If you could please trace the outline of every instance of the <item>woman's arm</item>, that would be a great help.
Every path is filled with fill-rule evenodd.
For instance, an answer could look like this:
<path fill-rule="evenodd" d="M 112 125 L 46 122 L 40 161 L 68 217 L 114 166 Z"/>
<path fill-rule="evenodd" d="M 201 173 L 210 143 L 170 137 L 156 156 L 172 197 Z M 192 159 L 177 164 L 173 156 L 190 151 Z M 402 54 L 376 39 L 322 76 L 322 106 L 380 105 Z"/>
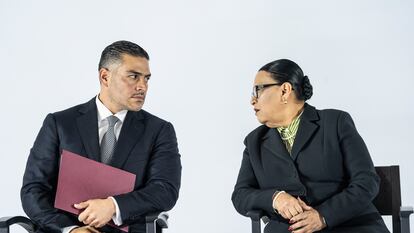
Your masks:
<path fill-rule="evenodd" d="M 253 210 L 263 210 L 269 213 L 269 214 L 274 212 L 272 205 L 272 197 L 276 190 L 277 189 L 260 189 L 259 185 L 256 178 L 250 161 L 249 154 L 247 147 L 244 151 L 241 166 L 238 177 L 232 196 L 232 201 L 234 206 L 239 213 L 245 216 L 248 211 Z"/>
<path fill-rule="evenodd" d="M 341 192 L 333 196 L 315 208 L 324 217 L 329 228 L 333 227 L 346 221 L 357 215 L 365 209 L 370 204 L 377 194 L 379 189 L 379 178 L 376 173 L 375 169 L 367 148 L 363 140 L 356 130 L 354 123 L 351 117 L 348 113 L 344 112 L 339 116 L 338 123 L 338 138 L 344 161 L 344 166 L 349 182 L 348 186 Z"/>

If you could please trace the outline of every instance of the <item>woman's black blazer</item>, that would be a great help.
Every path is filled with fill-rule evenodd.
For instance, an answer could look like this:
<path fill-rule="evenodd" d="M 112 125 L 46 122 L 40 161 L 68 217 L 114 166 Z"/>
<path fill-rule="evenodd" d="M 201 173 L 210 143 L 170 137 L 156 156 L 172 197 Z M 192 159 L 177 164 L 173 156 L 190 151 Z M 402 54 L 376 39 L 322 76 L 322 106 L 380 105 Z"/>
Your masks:
<path fill-rule="evenodd" d="M 233 204 L 240 214 L 245 215 L 250 210 L 264 210 L 273 219 L 281 220 L 281 216 L 275 213 L 272 207 L 272 196 L 276 190 L 283 190 L 294 196 L 300 196 L 311 206 L 318 210 L 324 217 L 329 228 L 333 228 L 355 218 L 375 213 L 378 217 L 378 212 L 372 202 L 379 189 L 379 178 L 376 173 L 366 145 L 357 131 L 350 115 L 343 111 L 330 109 L 326 110 L 317 110 L 313 106 L 306 104 L 303 112 L 291 155 L 287 151 L 276 129 L 269 128 L 264 125 L 257 128 L 246 137 L 244 142 L 246 147 L 244 151 L 241 167 L 232 197 Z"/>

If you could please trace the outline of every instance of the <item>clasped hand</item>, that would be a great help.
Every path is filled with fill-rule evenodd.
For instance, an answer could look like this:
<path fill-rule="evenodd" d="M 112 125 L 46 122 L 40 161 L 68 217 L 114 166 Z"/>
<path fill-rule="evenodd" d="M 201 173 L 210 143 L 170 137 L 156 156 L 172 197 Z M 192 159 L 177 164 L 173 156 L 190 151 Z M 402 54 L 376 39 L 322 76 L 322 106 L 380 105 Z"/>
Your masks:
<path fill-rule="evenodd" d="M 322 217 L 317 210 L 309 206 L 299 198 L 296 198 L 287 193 L 281 193 L 274 202 L 273 208 L 284 218 L 290 220 L 289 223 L 292 224 L 288 229 L 294 233 L 310 233 L 321 230 L 326 227 Z"/>
<path fill-rule="evenodd" d="M 82 202 L 73 206 L 79 210 L 83 210 L 79 216 L 78 215 L 78 220 L 86 225 L 90 227 L 90 228 L 84 230 L 89 230 L 102 227 L 110 221 L 116 212 L 115 205 L 111 198 L 105 199 L 95 199 Z M 75 232 L 74 230 L 70 233 Z M 76 228 L 79 229 L 81 228 Z M 86 232 L 88 231 L 83 231 Z"/>

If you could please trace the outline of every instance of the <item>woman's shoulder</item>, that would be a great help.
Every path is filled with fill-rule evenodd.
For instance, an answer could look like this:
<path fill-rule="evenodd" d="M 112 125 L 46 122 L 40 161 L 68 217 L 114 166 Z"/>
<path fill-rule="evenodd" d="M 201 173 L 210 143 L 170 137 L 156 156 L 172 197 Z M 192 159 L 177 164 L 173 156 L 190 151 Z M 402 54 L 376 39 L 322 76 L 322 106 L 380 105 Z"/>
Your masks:
<path fill-rule="evenodd" d="M 259 140 L 261 138 L 268 132 L 269 128 L 265 125 L 260 125 L 249 133 L 245 138 L 245 145 L 248 142 L 253 142 Z"/>
<path fill-rule="evenodd" d="M 349 114 L 346 111 L 337 109 L 329 108 L 331 109 L 320 109 L 316 110 L 318 111 L 320 115 L 325 116 L 340 116 L 344 114 Z"/>
<path fill-rule="evenodd" d="M 347 115 L 349 116 L 349 113 L 343 110 L 331 108 L 325 109 L 317 109 L 314 107 L 310 105 L 307 106 L 314 108 L 316 112 L 317 111 L 319 116 L 322 118 L 336 118 Z"/>
<path fill-rule="evenodd" d="M 315 109 L 315 112 L 316 110 L 321 121 L 330 124 L 339 124 L 337 123 L 347 119 L 352 121 L 352 117 L 351 116 L 347 111 L 338 109 L 330 108 L 328 109 Z"/>

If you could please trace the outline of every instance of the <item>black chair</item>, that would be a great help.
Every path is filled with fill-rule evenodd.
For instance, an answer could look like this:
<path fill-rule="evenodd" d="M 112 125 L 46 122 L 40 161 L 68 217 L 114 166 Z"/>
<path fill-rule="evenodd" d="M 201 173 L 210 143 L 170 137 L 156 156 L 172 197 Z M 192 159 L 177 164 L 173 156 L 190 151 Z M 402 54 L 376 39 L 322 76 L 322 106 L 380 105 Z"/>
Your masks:
<path fill-rule="evenodd" d="M 36 232 L 36 226 L 29 218 L 21 216 L 14 216 L 12 217 L 4 217 L 0 218 L 0 233 L 9 233 L 10 231 L 9 229 L 11 225 L 15 224 L 19 225 L 24 228 L 27 232 L 32 233 Z M 146 216 L 146 233 L 162 233 L 163 229 L 168 228 L 168 213 L 164 212 L 160 212 L 162 213 L 157 213 Z"/>
<path fill-rule="evenodd" d="M 410 233 L 409 215 L 413 213 L 413 206 L 401 206 L 400 176 L 399 170 L 399 166 L 394 165 L 392 166 L 383 166 L 375 167 L 377 174 L 380 176 L 381 180 L 379 193 L 373 202 L 377 208 L 381 215 L 392 215 L 392 223 L 393 233 Z M 251 218 L 252 226 L 252 233 L 261 233 L 261 219 L 266 225 L 269 220 L 264 211 L 254 211 L 250 211 L 246 214 Z"/>
<path fill-rule="evenodd" d="M 381 215 L 389 216 L 390 214 L 392 217 L 392 223 L 393 233 L 410 233 L 409 217 L 413 212 L 413 207 L 401 206 L 400 176 L 399 167 L 395 165 L 393 166 L 383 166 L 375 167 L 377 174 L 381 177 L 380 190 L 378 196 L 374 199 L 374 203 Z"/>

